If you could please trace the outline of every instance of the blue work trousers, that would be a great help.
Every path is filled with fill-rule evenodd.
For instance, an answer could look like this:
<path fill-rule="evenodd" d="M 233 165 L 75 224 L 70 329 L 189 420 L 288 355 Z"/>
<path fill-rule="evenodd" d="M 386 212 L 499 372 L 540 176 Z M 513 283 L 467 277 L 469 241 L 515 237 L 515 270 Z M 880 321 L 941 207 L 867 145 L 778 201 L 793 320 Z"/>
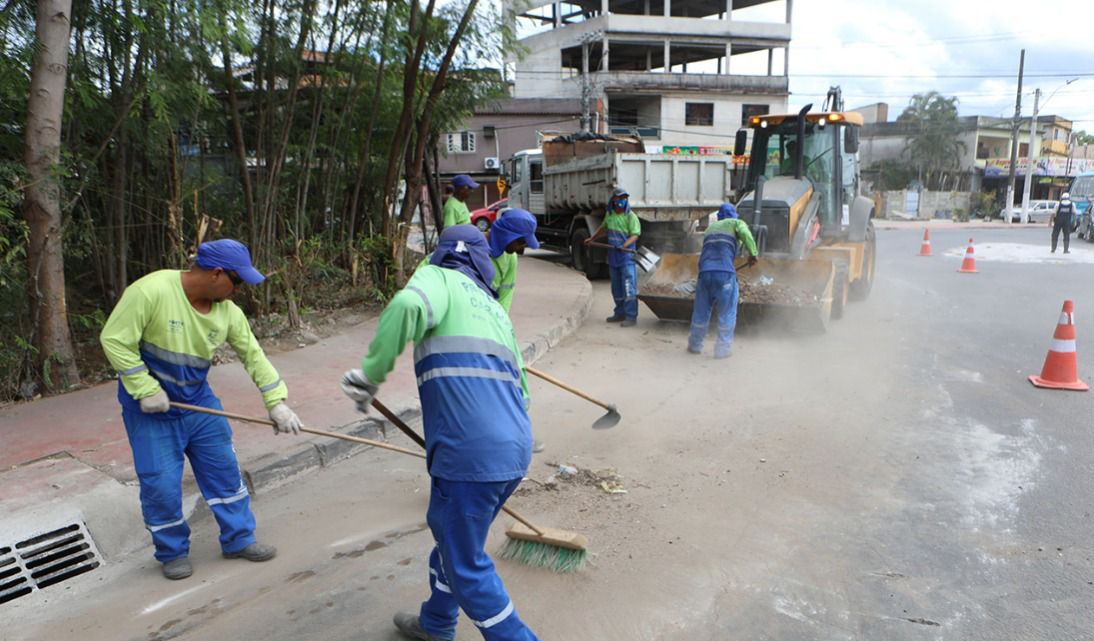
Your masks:
<path fill-rule="evenodd" d="M 620 266 L 609 266 L 611 289 L 615 305 L 613 315 L 618 318 L 637 319 L 638 309 L 637 286 L 637 273 L 635 264 L 631 262 Z"/>
<path fill-rule="evenodd" d="M 460 608 L 475 623 L 486 641 L 538 641 L 537 637 L 519 618 L 490 557 L 483 551 L 490 526 L 503 504 L 520 483 L 520 479 L 500 482 L 470 482 L 450 481 L 433 477 L 427 521 L 436 543 L 429 559 L 431 597 L 420 606 L 420 623 L 423 630 L 437 638 L 453 640 Z"/>
<path fill-rule="evenodd" d="M 235 553 L 255 542 L 255 520 L 250 508 L 249 493 L 241 477 L 231 438 L 231 429 L 226 418 L 192 412 L 179 419 L 164 419 L 162 415 L 154 416 L 137 411 L 123 410 L 122 414 L 134 458 L 135 468 L 140 484 L 140 499 L 144 522 L 153 539 L 156 559 L 162 563 L 188 556 L 190 529 L 182 513 L 183 455 L 189 459 L 197 484 L 221 529 L 220 542 L 223 553 Z M 202 405 L 223 409 L 218 400 L 212 399 Z"/>
<path fill-rule="evenodd" d="M 699 274 L 696 290 L 688 344 L 689 349 L 694 352 L 700 352 L 707 334 L 712 313 L 716 308 L 717 329 L 716 334 L 715 357 L 724 357 L 730 354 L 736 323 L 739 291 L 736 273 L 727 271 L 706 271 Z"/>

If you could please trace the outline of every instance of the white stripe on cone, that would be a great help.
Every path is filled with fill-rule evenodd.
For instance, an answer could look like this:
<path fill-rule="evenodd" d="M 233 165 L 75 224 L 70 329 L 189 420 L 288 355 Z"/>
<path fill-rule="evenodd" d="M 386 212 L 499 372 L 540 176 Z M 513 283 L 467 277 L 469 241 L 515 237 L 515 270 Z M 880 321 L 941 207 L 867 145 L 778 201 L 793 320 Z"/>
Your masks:
<path fill-rule="evenodd" d="M 1053 339 L 1049 349 L 1054 352 L 1061 353 L 1076 353 L 1076 342 L 1074 339 L 1068 340 Z"/>

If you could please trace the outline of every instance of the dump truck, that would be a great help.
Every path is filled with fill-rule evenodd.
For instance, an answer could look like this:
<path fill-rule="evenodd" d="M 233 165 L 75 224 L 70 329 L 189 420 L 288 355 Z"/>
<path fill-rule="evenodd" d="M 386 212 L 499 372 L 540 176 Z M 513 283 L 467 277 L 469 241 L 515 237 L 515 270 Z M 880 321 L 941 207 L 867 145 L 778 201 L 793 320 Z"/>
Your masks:
<path fill-rule="evenodd" d="M 856 112 L 844 112 L 839 88 L 833 88 L 822 111 L 812 113 L 810 104 L 796 114 L 753 116 L 747 124 L 752 133 L 747 172 L 737 200 L 738 216 L 748 223 L 761 254 L 756 266 L 737 269 L 740 290 L 739 323 L 782 324 L 795 331 L 825 332 L 831 319 L 841 318 L 847 301 L 867 298 L 874 282 L 876 250 L 873 201 L 859 194 L 858 140 L 863 118 Z M 663 253 L 656 270 L 639 278 L 639 297 L 660 319 L 690 321 L 698 270 L 698 252 Z M 749 130 L 739 130 L 735 142 L 735 154 L 744 156 Z"/>
<path fill-rule="evenodd" d="M 607 250 L 587 246 L 583 242 L 601 226 L 613 188 L 620 187 L 628 189 L 631 209 L 642 222 L 641 245 L 656 253 L 665 252 L 684 253 L 697 250 L 701 239 L 694 233 L 696 222 L 718 208 L 732 192 L 730 177 L 732 158 L 726 155 L 704 156 L 646 153 L 641 138 L 631 136 L 573 135 L 545 135 L 542 148 L 517 152 L 505 165 L 504 171 L 509 185 L 509 206 L 528 210 L 537 217 L 537 237 L 544 246 L 570 255 L 574 267 L 592 279 L 607 275 Z"/>

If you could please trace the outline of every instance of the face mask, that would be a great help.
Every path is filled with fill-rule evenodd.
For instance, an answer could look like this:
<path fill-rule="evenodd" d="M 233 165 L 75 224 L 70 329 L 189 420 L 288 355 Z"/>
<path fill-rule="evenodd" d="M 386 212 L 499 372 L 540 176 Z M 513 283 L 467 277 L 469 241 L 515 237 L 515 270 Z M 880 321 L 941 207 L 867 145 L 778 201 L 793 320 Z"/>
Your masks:
<path fill-rule="evenodd" d="M 616 200 L 615 205 L 616 209 L 625 211 L 628 205 L 628 199 L 619 199 L 621 200 Z"/>

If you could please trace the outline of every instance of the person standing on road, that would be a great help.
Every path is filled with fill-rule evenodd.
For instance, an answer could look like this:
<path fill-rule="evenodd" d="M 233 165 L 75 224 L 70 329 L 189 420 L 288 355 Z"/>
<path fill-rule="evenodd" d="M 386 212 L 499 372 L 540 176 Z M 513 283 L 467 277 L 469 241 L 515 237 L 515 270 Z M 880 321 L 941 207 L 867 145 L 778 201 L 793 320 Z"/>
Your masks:
<path fill-rule="evenodd" d="M 1064 192 L 1058 205 L 1052 217 L 1052 223 L 1053 227 L 1051 239 L 1051 252 L 1055 253 L 1057 246 L 1060 233 L 1063 232 L 1064 239 L 1063 243 L 1064 249 L 1063 253 L 1070 253 L 1069 248 L 1069 241 L 1071 232 L 1073 227 L 1072 223 L 1075 215 L 1075 208 L 1071 200 L 1068 192 Z"/>
<path fill-rule="evenodd" d="M 298 433 L 301 421 L 286 403 L 287 387 L 263 353 L 242 311 L 228 298 L 245 283 L 255 285 L 265 279 L 252 265 L 248 248 L 234 240 L 224 239 L 200 244 L 191 270 L 159 270 L 141 278 L 127 288 L 101 331 L 100 342 L 119 379 L 118 396 L 139 482 L 142 513 L 164 575 L 170 579 L 184 579 L 193 573 L 188 557 L 190 529 L 182 513 L 183 456 L 188 457 L 199 488 L 220 527 L 222 556 L 259 562 L 274 558 L 276 548 L 256 542 L 254 517 L 232 444 L 231 429 L 226 418 L 170 408 L 171 400 L 220 410 L 224 409 L 206 381 L 215 350 L 226 341 L 232 346 L 263 397 L 276 433 Z"/>
<path fill-rule="evenodd" d="M 523 254 L 526 248 L 539 249 L 539 243 L 535 236 L 537 222 L 533 214 L 525 210 L 516 208 L 506 210 L 498 217 L 486 234 L 491 259 L 495 269 L 495 277 L 491 286 L 496 290 L 498 302 L 507 313 L 510 309 L 514 292 L 517 270 L 518 256 Z"/>
<path fill-rule="evenodd" d="M 481 186 L 467 175 L 457 175 L 451 182 L 453 192 L 451 196 L 445 200 L 443 207 L 443 229 L 458 225 L 471 223 L 470 212 L 466 203 L 472 191 Z"/>
<path fill-rule="evenodd" d="M 429 557 L 431 595 L 416 614 L 401 612 L 394 616 L 395 627 L 407 638 L 429 641 L 452 640 L 461 608 L 488 641 L 539 641 L 535 634 L 521 621 L 484 547 L 491 522 L 526 473 L 531 457 L 532 442 L 524 366 L 512 325 L 493 290 L 494 270 L 487 241 L 475 226 L 463 225 L 444 229 L 429 264 L 418 268 L 381 314 L 377 331 L 360 368 L 345 372 L 340 385 L 360 410 L 365 413 L 409 340 L 413 343 L 431 489 L 427 521 L 436 544 Z"/>
<path fill-rule="evenodd" d="M 714 357 L 720 359 L 731 356 L 731 347 L 735 329 L 739 292 L 734 262 L 742 242 L 749 253 L 747 265 L 756 264 L 758 252 L 756 245 L 747 224 L 739 219 L 734 204 L 724 203 L 717 213 L 717 220 L 706 229 L 699 259 L 699 271 L 687 350 L 695 354 L 701 353 L 713 309 L 717 309 L 717 330 Z"/>
<path fill-rule="evenodd" d="M 628 191 L 618 187 L 614 189 L 604 221 L 592 236 L 583 242 L 589 244 L 606 235 L 608 242 L 614 248 L 608 250 L 609 267 L 612 293 L 615 304 L 613 315 L 607 318 L 606 322 L 621 322 L 622 327 L 635 326 L 638 312 L 637 285 L 637 273 L 634 257 L 634 248 L 641 233 L 641 226 L 637 215 L 630 211 Z"/>

